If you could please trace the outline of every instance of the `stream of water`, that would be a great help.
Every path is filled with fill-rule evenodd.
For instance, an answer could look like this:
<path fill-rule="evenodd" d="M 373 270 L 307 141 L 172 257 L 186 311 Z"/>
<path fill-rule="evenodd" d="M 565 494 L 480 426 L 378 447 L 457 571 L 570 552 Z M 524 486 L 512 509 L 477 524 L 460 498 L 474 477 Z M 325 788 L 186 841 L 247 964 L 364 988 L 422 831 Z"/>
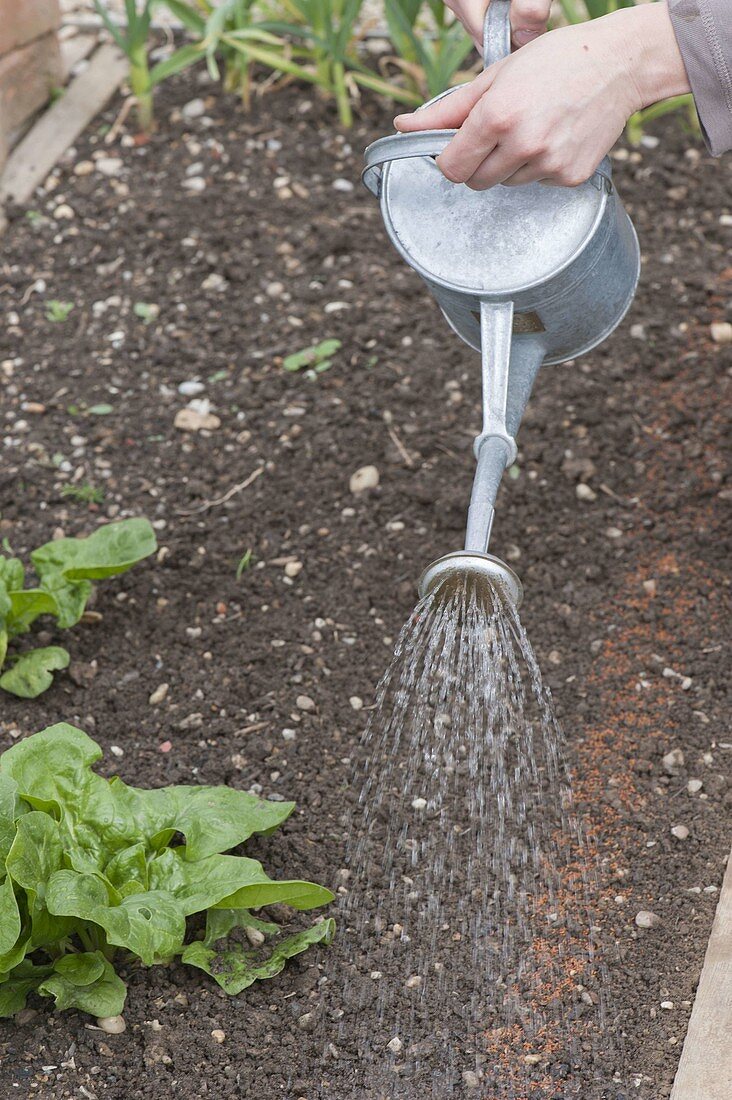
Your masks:
<path fill-rule="evenodd" d="M 608 1035 L 604 976 L 590 907 L 594 858 L 573 809 L 563 738 L 532 649 L 514 606 L 494 587 L 460 579 L 422 598 L 402 631 L 365 734 L 365 763 L 358 811 L 350 821 L 348 876 L 338 921 L 340 949 L 333 945 L 328 981 L 323 983 L 324 1095 L 352 1098 L 476 1096 L 483 1100 L 618 1097 L 617 1054 Z"/>

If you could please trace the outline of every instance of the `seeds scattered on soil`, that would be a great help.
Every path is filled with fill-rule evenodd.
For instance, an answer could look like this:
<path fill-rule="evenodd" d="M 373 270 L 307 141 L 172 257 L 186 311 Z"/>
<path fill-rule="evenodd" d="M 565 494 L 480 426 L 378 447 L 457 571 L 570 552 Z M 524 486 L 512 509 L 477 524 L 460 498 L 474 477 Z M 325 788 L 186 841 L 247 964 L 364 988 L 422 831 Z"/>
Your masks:
<path fill-rule="evenodd" d="M 126 1029 L 126 1023 L 124 1019 L 121 1015 L 97 1018 L 97 1023 L 100 1028 L 108 1034 L 114 1035 L 123 1033 Z"/>
<path fill-rule="evenodd" d="M 380 477 L 377 467 L 372 465 L 367 465 L 356 470 L 349 480 L 349 487 L 352 494 L 357 495 L 371 489 L 375 489 L 379 485 Z"/>
<path fill-rule="evenodd" d="M 220 1029 L 213 1029 L 211 1032 L 211 1036 L 216 1043 L 221 1044 L 225 1042 L 226 1036 L 224 1031 Z"/>
<path fill-rule="evenodd" d="M 169 691 L 169 683 L 161 683 L 149 697 L 149 705 L 156 706 L 163 702 L 167 696 Z"/>
<path fill-rule="evenodd" d="M 678 825 L 671 828 L 671 832 L 673 836 L 679 840 L 684 840 L 688 838 L 689 834 L 689 830 L 686 826 L 682 825 Z"/>
<path fill-rule="evenodd" d="M 661 920 L 656 914 L 651 911 L 640 910 L 635 917 L 635 923 L 639 928 L 646 929 L 652 929 L 660 926 Z"/>
<path fill-rule="evenodd" d="M 684 755 L 682 749 L 674 749 L 663 756 L 663 766 L 665 771 L 670 775 L 676 775 L 684 765 L 685 761 Z"/>
<path fill-rule="evenodd" d="M 387 1049 L 394 1054 L 399 1054 L 403 1048 L 403 1044 L 401 1039 L 397 1036 L 394 1036 L 387 1044 Z"/>
<path fill-rule="evenodd" d="M 313 699 L 306 695 L 299 695 L 296 700 L 296 705 L 298 709 L 307 712 L 311 712 L 316 709 L 316 705 Z"/>

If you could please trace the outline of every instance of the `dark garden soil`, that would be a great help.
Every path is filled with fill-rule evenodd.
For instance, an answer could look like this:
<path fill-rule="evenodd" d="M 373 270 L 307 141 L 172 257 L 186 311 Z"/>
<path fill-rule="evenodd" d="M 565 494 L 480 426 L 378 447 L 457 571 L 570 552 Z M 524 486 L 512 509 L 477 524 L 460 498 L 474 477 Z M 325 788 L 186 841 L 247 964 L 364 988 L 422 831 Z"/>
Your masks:
<path fill-rule="evenodd" d="M 416 579 L 426 562 L 460 544 L 473 464 L 470 442 L 478 427 L 479 360 L 451 334 L 419 281 L 388 247 L 377 206 L 357 183 L 361 149 L 389 127 L 389 112 L 368 102 L 352 132 L 339 133 L 330 108 L 294 86 L 256 102 L 250 115 L 190 74 L 159 95 L 160 132 L 146 145 L 102 138 L 121 106 L 117 101 L 2 239 L 2 440 L 0 532 L 23 555 L 57 531 L 87 533 L 106 518 L 144 514 L 155 523 L 162 548 L 157 558 L 98 590 L 98 621 L 79 625 L 66 640 L 75 663 L 37 703 L 0 699 L 0 746 L 61 719 L 79 724 L 105 747 L 104 771 L 136 784 L 225 783 L 297 800 L 298 810 L 278 835 L 248 847 L 273 875 L 309 877 L 337 888 L 345 851 L 344 810 L 355 797 L 351 779 L 365 717 L 399 629 L 414 604 Z M 611 995 L 627 1039 L 628 1095 L 667 1098 L 680 1052 L 730 843 L 732 738 L 726 704 L 731 482 L 724 454 L 732 347 L 711 341 L 710 323 L 732 319 L 732 163 L 712 161 L 674 121 L 659 131 L 660 146 L 618 155 L 615 174 L 643 242 L 644 270 L 637 302 L 618 334 L 580 363 L 545 369 L 520 432 L 518 470 L 502 487 L 493 548 L 512 562 L 527 588 L 523 616 L 567 731 L 579 806 L 597 836 L 602 857 L 600 918 L 617 936 L 619 958 L 610 960 Z M 178 965 L 130 973 L 125 1035 L 107 1036 L 78 1013 L 55 1015 L 40 1001 L 1 1031 L 0 1094 L 4 1097 L 318 1097 L 334 1070 L 307 1068 L 298 1017 L 314 1004 L 325 948 L 293 961 L 279 977 L 230 1000 L 206 976 Z M 344 343 L 331 369 L 314 380 L 282 370 L 282 357 L 330 336 Z M 176 387 L 200 378 L 220 426 L 193 434 L 173 426 L 187 400 Z M 379 467 L 380 487 L 357 497 L 349 492 L 349 476 L 366 463 Z M 102 489 L 104 502 L 89 506 L 61 494 L 69 484 Z M 75 305 L 66 322 L 47 320 L 50 298 Z M 657 913 L 659 927 L 641 931 L 633 921 L 639 909 Z M 670 774 L 662 757 L 680 748 L 685 762 Z M 261 477 L 223 503 L 223 496 L 261 468 Z M 181 107 L 202 96 L 206 113 L 182 112 Z M 254 563 L 237 578 L 237 564 L 248 549 Z M 165 682 L 169 693 L 157 706 L 148 699 Z"/>

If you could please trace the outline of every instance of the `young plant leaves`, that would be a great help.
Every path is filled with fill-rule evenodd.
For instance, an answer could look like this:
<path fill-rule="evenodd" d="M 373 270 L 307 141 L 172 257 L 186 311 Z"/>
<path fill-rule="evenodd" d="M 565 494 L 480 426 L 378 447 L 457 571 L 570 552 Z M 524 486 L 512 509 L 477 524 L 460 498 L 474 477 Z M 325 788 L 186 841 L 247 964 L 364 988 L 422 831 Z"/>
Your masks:
<path fill-rule="evenodd" d="M 281 971 L 287 959 L 314 943 L 331 941 L 334 922 L 327 920 L 281 941 L 266 958 L 235 942 L 218 947 L 228 934 L 247 927 L 268 935 L 279 935 L 279 926 L 253 916 L 250 910 L 278 902 L 303 911 L 333 901 L 332 892 L 307 880 L 271 880 L 258 861 L 226 853 L 256 833 L 269 833 L 289 817 L 294 804 L 269 802 L 226 787 L 171 787 L 148 791 L 128 786 L 116 777 L 108 781 L 91 769 L 103 755 L 98 745 L 81 730 L 61 722 L 12 746 L 0 757 L 0 1017 L 21 1010 L 31 989 L 54 1000 L 58 1009 L 75 1008 L 100 1016 L 117 1015 L 122 1009 L 127 989 L 110 962 L 116 948 L 146 966 L 169 962 L 177 956 L 210 973 L 231 993 Z M 207 914 L 206 940 L 187 943 L 187 917 L 199 912 Z"/>
<path fill-rule="evenodd" d="M 53 680 L 53 672 L 67 668 L 70 662 L 69 652 L 60 646 L 51 646 L 36 649 L 18 656 L 13 665 L 0 678 L 0 687 L 20 698 L 36 698 L 50 687 Z"/>

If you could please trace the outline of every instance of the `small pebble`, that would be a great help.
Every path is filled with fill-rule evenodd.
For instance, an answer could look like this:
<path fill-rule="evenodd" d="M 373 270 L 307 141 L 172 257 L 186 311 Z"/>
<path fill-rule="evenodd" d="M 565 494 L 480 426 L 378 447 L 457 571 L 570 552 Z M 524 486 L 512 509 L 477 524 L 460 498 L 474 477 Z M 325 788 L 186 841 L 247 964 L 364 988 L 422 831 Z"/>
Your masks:
<path fill-rule="evenodd" d="M 611 539 L 616 540 L 622 537 L 622 531 L 616 527 L 612 526 L 607 528 L 605 532 L 606 536 Z"/>
<path fill-rule="evenodd" d="M 153 706 L 159 705 L 160 703 L 164 701 L 169 691 L 169 683 L 161 683 L 149 697 L 149 704 Z"/>
<path fill-rule="evenodd" d="M 188 397 L 197 397 L 205 391 L 205 384 L 197 380 L 190 380 L 179 383 L 178 392 L 182 395 Z"/>
<path fill-rule="evenodd" d="M 299 561 L 292 561 L 294 562 L 289 562 L 285 565 L 284 570 L 285 575 L 290 578 L 294 578 L 299 575 L 303 568 L 303 563 Z"/>
<path fill-rule="evenodd" d="M 297 1019 L 297 1025 L 300 1030 L 306 1032 L 312 1031 L 314 1029 L 316 1022 L 316 1015 L 311 1012 L 305 1012 Z"/>
<path fill-rule="evenodd" d="M 377 467 L 372 465 L 366 465 L 356 470 L 349 480 L 349 487 L 352 494 L 357 495 L 370 489 L 374 489 L 379 485 L 380 477 Z"/>
<path fill-rule="evenodd" d="M 657 927 L 661 924 L 661 920 L 654 912 L 642 910 L 635 915 L 635 923 L 639 928 L 648 929 L 652 929 Z"/>
<path fill-rule="evenodd" d="M 728 322 L 716 322 L 711 324 L 710 328 L 712 339 L 715 343 L 722 344 L 727 344 L 732 343 L 732 323 Z"/>
<path fill-rule="evenodd" d="M 311 712 L 316 709 L 316 705 L 313 699 L 306 695 L 299 695 L 296 700 L 296 704 L 297 708 L 306 712 Z"/>
<path fill-rule="evenodd" d="M 126 1029 L 126 1023 L 122 1015 L 97 1018 L 97 1023 L 100 1028 L 108 1034 L 122 1034 Z"/>
<path fill-rule="evenodd" d="M 688 780 L 687 789 L 690 794 L 694 794 L 699 792 L 703 786 L 703 781 L 695 778 Z"/>
<path fill-rule="evenodd" d="M 217 1044 L 221 1044 L 225 1042 L 226 1036 L 225 1032 L 221 1029 L 213 1029 L 211 1032 L 211 1036 Z"/>
<path fill-rule="evenodd" d="M 426 808 L 427 804 L 427 800 L 422 797 L 418 797 L 412 800 L 411 805 L 415 810 L 422 810 Z"/>
<path fill-rule="evenodd" d="M 576 485 L 576 495 L 579 500 L 590 502 L 594 501 L 598 498 L 596 493 L 588 484 L 581 482 Z"/>
<path fill-rule="evenodd" d="M 674 1002 L 670 1001 L 662 1001 L 660 1004 L 660 1008 L 667 1011 L 673 1010 L 674 1006 Z"/>
<path fill-rule="evenodd" d="M 539 1064 L 541 1060 L 541 1056 L 537 1054 L 528 1054 L 524 1056 L 524 1062 L 529 1065 L 535 1065 Z"/>
<path fill-rule="evenodd" d="M 671 834 L 677 839 L 682 841 L 688 838 L 689 834 L 689 830 L 686 826 L 682 825 L 678 825 L 671 828 Z"/>
<path fill-rule="evenodd" d="M 247 925 L 244 932 L 252 947 L 261 947 L 264 942 L 264 932 L 260 932 L 259 928 L 251 928 Z"/>
<path fill-rule="evenodd" d="M 95 167 L 98 172 L 107 177 L 116 177 L 120 175 L 124 166 L 122 159 L 114 157 L 101 157 L 95 161 Z"/>
<path fill-rule="evenodd" d="M 352 709 L 356 711 L 360 711 L 363 707 L 363 700 L 359 697 L 353 696 L 349 698 L 349 702 Z"/>
<path fill-rule="evenodd" d="M 683 768 L 685 760 L 682 749 L 673 749 L 664 755 L 662 761 L 664 769 L 669 775 L 676 775 L 681 768 Z"/>
<path fill-rule="evenodd" d="M 398 1036 L 394 1036 L 387 1044 L 387 1048 L 390 1052 L 394 1054 L 398 1054 L 402 1051 L 403 1047 L 403 1042 Z"/>
<path fill-rule="evenodd" d="M 474 1070 L 465 1070 L 462 1074 L 462 1080 L 467 1089 L 472 1089 L 480 1087 L 480 1077 Z"/>
<path fill-rule="evenodd" d="M 295 730 L 291 728 L 286 728 L 282 730 L 282 738 L 287 741 L 294 741 L 297 735 Z"/>
<path fill-rule="evenodd" d="M 334 190 L 345 193 L 353 192 L 354 188 L 354 185 L 352 181 L 344 178 L 338 178 L 333 181 L 332 186 Z"/>
<path fill-rule="evenodd" d="M 407 989 L 411 989 L 418 988 L 422 985 L 422 977 L 419 975 L 411 975 L 406 981 L 405 985 Z"/>
<path fill-rule="evenodd" d="M 188 102 L 182 107 L 181 112 L 182 117 L 189 120 L 198 118 L 204 115 L 205 111 L 205 104 L 203 99 L 199 98 L 194 98 Z"/>

